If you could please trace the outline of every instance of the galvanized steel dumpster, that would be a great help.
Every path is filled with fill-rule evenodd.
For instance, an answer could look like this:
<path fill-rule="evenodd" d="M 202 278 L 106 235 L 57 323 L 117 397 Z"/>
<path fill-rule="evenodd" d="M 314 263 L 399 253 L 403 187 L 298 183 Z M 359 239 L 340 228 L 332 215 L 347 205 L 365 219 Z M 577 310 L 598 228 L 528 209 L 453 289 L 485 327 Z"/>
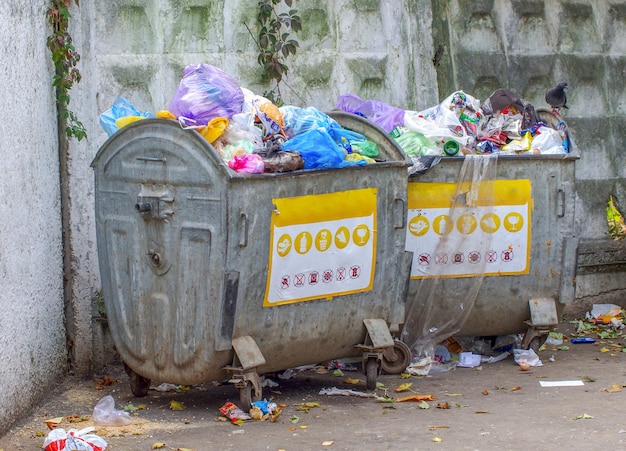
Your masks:
<path fill-rule="evenodd" d="M 403 331 L 403 340 L 418 354 L 428 355 L 428 348 L 454 334 L 461 336 L 493 336 L 515 334 L 526 331 L 528 339 L 546 337 L 539 324 L 531 325 L 531 307 L 537 304 L 540 315 L 545 301 L 551 301 L 559 311 L 563 304 L 573 301 L 575 296 L 575 275 L 578 240 L 574 231 L 575 189 L 575 163 L 579 157 L 577 152 L 561 155 L 503 155 L 490 161 L 473 162 L 482 166 L 477 170 L 485 172 L 490 164 L 491 176 L 481 179 L 470 174 L 461 181 L 463 167 L 471 162 L 464 157 L 445 157 L 435 166 L 421 175 L 411 176 L 409 182 L 409 208 L 407 232 L 407 249 L 414 253 L 407 302 L 406 321 Z M 454 218 L 450 212 L 453 204 L 461 209 Z M 439 245 L 446 239 L 451 240 L 444 246 Z"/>
<path fill-rule="evenodd" d="M 131 377 L 131 387 L 136 395 L 145 395 L 151 380 L 188 384 L 231 377 L 235 380 L 244 404 L 261 397 L 259 374 L 339 358 L 363 356 L 368 388 L 374 387 L 383 352 L 394 348 L 392 335 L 404 321 L 404 306 L 411 255 L 405 251 L 405 232 L 408 158 L 382 130 L 362 118 L 340 112 L 330 114 L 343 126 L 364 135 L 379 145 L 382 162 L 362 167 L 255 175 L 239 175 L 227 167 L 212 146 L 197 132 L 182 130 L 174 120 L 148 119 L 127 126 L 107 140 L 94 158 L 96 225 L 102 286 L 112 337 Z"/>

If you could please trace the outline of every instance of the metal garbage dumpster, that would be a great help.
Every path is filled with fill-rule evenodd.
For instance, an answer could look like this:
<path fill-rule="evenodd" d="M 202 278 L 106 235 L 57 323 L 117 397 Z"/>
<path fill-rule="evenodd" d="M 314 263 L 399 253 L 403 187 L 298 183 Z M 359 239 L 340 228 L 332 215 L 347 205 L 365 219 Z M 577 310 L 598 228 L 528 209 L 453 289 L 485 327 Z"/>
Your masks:
<path fill-rule="evenodd" d="M 408 157 L 382 130 L 358 116 L 337 112 L 330 115 L 346 128 L 362 134 L 379 145 L 381 161 L 367 166 L 254 175 L 239 174 L 229 169 L 211 145 L 196 131 L 182 130 L 175 120 L 145 119 L 121 129 L 101 146 L 94 160 L 97 239 L 102 287 L 112 338 L 130 376 L 133 394 L 146 395 L 151 379 L 185 385 L 230 378 L 240 390 L 243 405 L 261 398 L 260 374 L 340 358 L 362 356 L 368 389 L 374 388 L 385 350 L 393 367 L 395 343 L 392 336 L 403 322 L 411 256 L 405 249 Z M 409 361 L 396 365 L 400 372 Z"/>
<path fill-rule="evenodd" d="M 407 228 L 407 249 L 414 253 L 402 338 L 416 354 L 431 355 L 433 346 L 451 336 L 493 336 L 515 334 L 526 331 L 523 346 L 527 347 L 546 337 L 547 326 L 555 326 L 561 305 L 574 300 L 576 260 L 578 241 L 574 231 L 575 189 L 575 162 L 580 156 L 575 152 L 562 155 L 522 155 L 445 157 L 436 165 L 422 174 L 410 177 Z"/>

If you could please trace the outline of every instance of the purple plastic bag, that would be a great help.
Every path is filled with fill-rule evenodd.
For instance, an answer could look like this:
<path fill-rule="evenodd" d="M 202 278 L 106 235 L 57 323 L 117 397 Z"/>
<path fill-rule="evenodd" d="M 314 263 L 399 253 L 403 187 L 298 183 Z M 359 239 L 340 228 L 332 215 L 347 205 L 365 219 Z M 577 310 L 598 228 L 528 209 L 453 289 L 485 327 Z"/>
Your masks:
<path fill-rule="evenodd" d="M 354 94 L 349 93 L 344 95 L 339 96 L 337 100 L 336 108 L 350 113 L 357 114 L 365 117 L 373 122 L 389 133 L 397 126 L 403 126 L 405 110 L 391 106 L 383 102 L 375 100 L 363 100 Z"/>
<path fill-rule="evenodd" d="M 221 69 L 207 64 L 198 64 L 196 65 L 188 65 L 184 70 L 183 76 L 169 106 L 169 110 L 184 125 L 192 126 L 205 125 L 212 119 L 219 117 L 231 118 L 234 114 L 241 113 L 244 101 L 244 94 L 239 84 Z"/>

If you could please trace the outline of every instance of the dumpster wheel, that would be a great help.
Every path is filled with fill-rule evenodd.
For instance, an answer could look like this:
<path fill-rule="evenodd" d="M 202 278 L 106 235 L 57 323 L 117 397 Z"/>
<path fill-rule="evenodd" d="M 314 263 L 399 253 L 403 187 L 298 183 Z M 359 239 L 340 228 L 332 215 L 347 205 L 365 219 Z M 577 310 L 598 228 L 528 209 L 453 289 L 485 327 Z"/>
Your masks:
<path fill-rule="evenodd" d="M 134 396 L 139 397 L 143 397 L 147 395 L 151 382 L 151 380 L 140 375 L 135 372 L 125 363 L 124 364 L 125 370 L 129 377 L 130 381 L 130 387 L 132 392 Z"/>
<path fill-rule="evenodd" d="M 379 366 L 378 359 L 375 357 L 369 357 L 366 362 L 365 374 L 366 376 L 366 389 L 369 391 L 374 391 L 376 388 Z"/>
<path fill-rule="evenodd" d="M 399 340 L 394 340 L 394 346 L 384 350 L 382 356 L 381 368 L 384 373 L 389 374 L 398 374 L 404 371 L 410 363 L 411 359 L 411 350 L 405 343 Z"/>
<path fill-rule="evenodd" d="M 247 380 L 243 383 L 238 386 L 240 397 L 240 401 L 241 405 L 244 409 L 249 410 L 253 402 L 261 400 L 262 396 L 262 392 L 255 390 L 254 384 L 249 380 Z"/>

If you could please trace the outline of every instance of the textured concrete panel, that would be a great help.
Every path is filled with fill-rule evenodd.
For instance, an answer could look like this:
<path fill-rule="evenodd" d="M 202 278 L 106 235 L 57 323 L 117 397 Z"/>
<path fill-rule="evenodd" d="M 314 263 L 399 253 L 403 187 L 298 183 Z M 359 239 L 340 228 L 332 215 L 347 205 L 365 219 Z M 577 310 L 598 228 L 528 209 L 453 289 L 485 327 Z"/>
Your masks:
<path fill-rule="evenodd" d="M 0 15 L 3 19 L 3 26 L 0 30 L 0 79 L 0 94 L 4 116 L 11 119 L 0 122 L 0 200 L 0 337 L 0 436 L 64 376 L 67 368 L 64 317 L 59 176 L 59 162 L 55 105 L 51 86 L 53 73 L 46 44 L 48 32 L 44 16 L 48 6 L 45 1 L 15 0 L 0 3 Z"/>

